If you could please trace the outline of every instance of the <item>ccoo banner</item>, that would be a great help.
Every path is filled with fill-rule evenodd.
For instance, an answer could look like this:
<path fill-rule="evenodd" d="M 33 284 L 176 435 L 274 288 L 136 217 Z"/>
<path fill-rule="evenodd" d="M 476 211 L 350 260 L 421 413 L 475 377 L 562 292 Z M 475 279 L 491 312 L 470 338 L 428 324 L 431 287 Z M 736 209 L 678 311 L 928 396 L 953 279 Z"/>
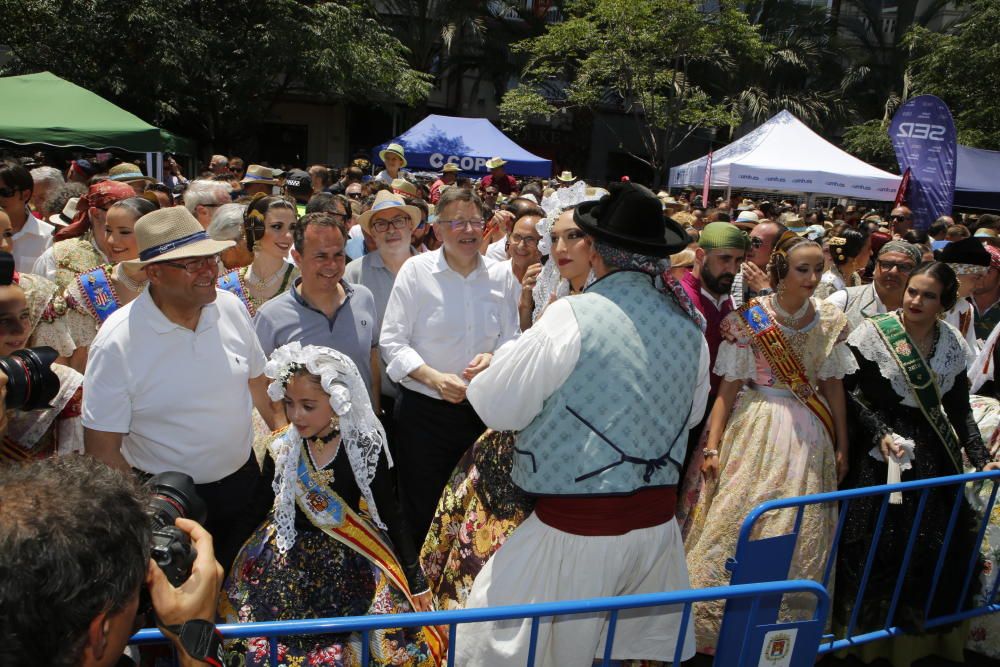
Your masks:
<path fill-rule="evenodd" d="M 955 187 L 957 156 L 956 133 L 951 113 L 943 101 L 933 95 L 923 95 L 908 100 L 896 113 L 889 128 L 890 138 L 902 172 L 910 171 L 907 203 L 913 214 L 914 229 L 925 230 L 941 215 L 951 215 Z"/>

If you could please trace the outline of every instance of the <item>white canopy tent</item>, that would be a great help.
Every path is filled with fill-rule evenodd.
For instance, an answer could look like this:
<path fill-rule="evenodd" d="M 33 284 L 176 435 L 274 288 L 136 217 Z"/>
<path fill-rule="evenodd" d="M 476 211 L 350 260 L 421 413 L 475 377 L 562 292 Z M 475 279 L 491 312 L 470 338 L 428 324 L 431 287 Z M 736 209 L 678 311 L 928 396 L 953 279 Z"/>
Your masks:
<path fill-rule="evenodd" d="M 843 151 L 816 134 L 788 111 L 782 111 L 743 137 L 713 153 L 710 188 L 832 195 L 867 200 L 890 201 L 894 199 L 900 183 L 900 177 L 874 167 Z M 703 187 L 708 156 L 671 168 L 669 182 L 670 187 Z"/>

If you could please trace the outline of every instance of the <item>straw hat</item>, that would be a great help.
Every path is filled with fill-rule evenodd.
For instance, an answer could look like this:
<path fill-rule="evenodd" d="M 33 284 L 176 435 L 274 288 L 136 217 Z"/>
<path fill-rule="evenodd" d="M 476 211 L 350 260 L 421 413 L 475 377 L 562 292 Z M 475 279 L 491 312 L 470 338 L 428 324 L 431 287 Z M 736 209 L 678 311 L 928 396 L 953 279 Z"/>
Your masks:
<path fill-rule="evenodd" d="M 402 164 L 401 167 L 406 167 L 407 165 L 404 148 L 399 144 L 395 143 L 390 143 L 386 148 L 379 152 L 380 159 L 385 163 L 387 154 L 394 154 L 402 160 Z"/>
<path fill-rule="evenodd" d="M 452 163 L 450 162 L 445 164 L 442 168 L 442 173 L 458 173 L 460 170 L 458 164 Z"/>
<path fill-rule="evenodd" d="M 49 216 L 48 221 L 52 224 L 58 227 L 64 227 L 70 224 L 76 216 L 79 197 L 74 197 L 69 199 L 60 213 Z"/>
<path fill-rule="evenodd" d="M 177 206 L 157 210 L 140 217 L 135 226 L 135 232 L 140 258 L 123 263 L 132 268 L 141 268 L 153 263 L 185 258 L 193 258 L 214 255 L 236 245 L 234 241 L 216 241 L 209 238 L 206 231 L 198 221 L 185 207 Z"/>
<path fill-rule="evenodd" d="M 564 183 L 572 183 L 576 181 L 577 177 L 573 175 L 571 171 L 564 171 L 556 177 L 557 180 Z"/>
<path fill-rule="evenodd" d="M 670 268 L 688 268 L 693 267 L 696 255 L 694 250 L 690 248 L 685 248 L 679 252 L 670 256 Z"/>
<path fill-rule="evenodd" d="M 491 170 L 499 168 L 503 166 L 508 162 L 499 157 L 494 157 L 486 162 L 485 166 Z"/>
<path fill-rule="evenodd" d="M 393 193 L 402 196 L 405 200 L 415 198 L 419 195 L 416 186 L 406 179 L 393 179 L 390 188 Z"/>
<path fill-rule="evenodd" d="M 359 217 L 358 221 L 364 231 L 370 235 L 372 234 L 371 223 L 371 219 L 375 213 L 394 208 L 400 209 L 404 213 L 410 217 L 413 229 L 419 224 L 421 217 L 421 211 L 416 207 L 405 204 L 403 197 L 389 190 L 380 190 L 377 195 L 371 209 L 365 212 Z"/>
<path fill-rule="evenodd" d="M 255 164 L 251 164 L 247 169 L 243 179 L 241 180 L 241 184 L 245 185 L 250 184 L 255 184 L 278 185 L 278 181 L 275 179 L 274 170 L 270 168 Z"/>
<path fill-rule="evenodd" d="M 137 181 L 144 181 L 150 183 L 156 183 L 155 179 L 144 175 L 136 164 L 130 163 L 120 163 L 109 170 L 109 179 L 114 181 L 127 183 L 130 184 Z"/>

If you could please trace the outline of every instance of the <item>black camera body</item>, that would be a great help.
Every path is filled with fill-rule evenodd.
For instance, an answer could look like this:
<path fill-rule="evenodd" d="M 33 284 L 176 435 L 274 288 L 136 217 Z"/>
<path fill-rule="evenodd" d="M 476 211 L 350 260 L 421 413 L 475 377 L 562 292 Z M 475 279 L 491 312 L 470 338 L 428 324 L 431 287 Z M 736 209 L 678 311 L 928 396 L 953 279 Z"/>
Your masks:
<path fill-rule="evenodd" d="M 174 525 L 176 518 L 188 518 L 204 525 L 207 514 L 206 506 L 198 495 L 192 478 L 184 473 L 169 471 L 153 476 L 147 483 L 151 488 L 151 496 L 147 509 L 153 525 L 151 549 L 151 557 L 162 570 L 173 586 L 178 587 L 189 577 L 197 553 L 187 534 Z"/>

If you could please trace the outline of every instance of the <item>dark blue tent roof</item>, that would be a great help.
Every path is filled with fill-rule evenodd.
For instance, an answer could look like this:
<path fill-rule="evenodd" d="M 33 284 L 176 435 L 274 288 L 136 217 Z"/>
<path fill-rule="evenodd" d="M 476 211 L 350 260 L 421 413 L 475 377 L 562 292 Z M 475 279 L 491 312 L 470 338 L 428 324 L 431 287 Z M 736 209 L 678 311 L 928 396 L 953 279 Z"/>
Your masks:
<path fill-rule="evenodd" d="M 506 161 L 505 170 L 512 175 L 547 178 L 551 176 L 551 162 L 532 154 L 518 145 L 505 135 L 487 119 L 430 115 L 404 133 L 374 149 L 373 162 L 380 163 L 378 153 L 390 143 L 397 143 L 403 146 L 407 162 L 407 169 L 418 170 L 439 171 L 446 162 L 456 163 L 464 173 L 483 175 L 489 172 L 484 163 L 494 157 L 500 157 Z"/>
<path fill-rule="evenodd" d="M 957 145 L 956 185 L 954 205 L 961 208 L 1000 210 L 1000 152 Z"/>

